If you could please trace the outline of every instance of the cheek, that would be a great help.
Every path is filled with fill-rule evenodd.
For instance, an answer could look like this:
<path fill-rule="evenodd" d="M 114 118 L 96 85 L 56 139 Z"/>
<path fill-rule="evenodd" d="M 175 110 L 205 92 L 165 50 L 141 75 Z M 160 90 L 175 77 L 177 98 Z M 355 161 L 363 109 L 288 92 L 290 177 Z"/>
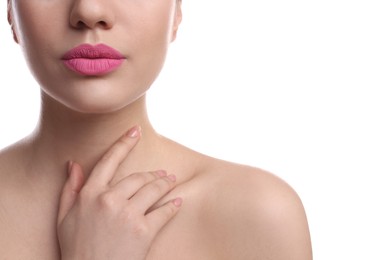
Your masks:
<path fill-rule="evenodd" d="M 143 84 L 147 85 L 151 84 L 160 71 L 164 63 L 170 42 L 171 22 L 169 12 L 163 12 L 151 9 L 148 16 L 142 16 L 134 14 L 127 17 L 126 24 L 119 35 L 122 35 L 121 40 L 123 43 L 123 48 L 129 50 L 130 62 L 131 69 L 130 74 L 134 73 L 134 77 L 142 76 L 142 80 L 148 80 Z"/>
<path fill-rule="evenodd" d="M 134 8 L 134 12 L 121 13 L 122 17 L 118 17 L 118 21 L 122 20 L 127 22 L 123 29 L 129 37 L 129 41 L 131 42 L 131 38 L 137 40 L 139 44 L 143 44 L 145 47 L 149 46 L 162 47 L 165 49 L 170 44 L 173 23 L 174 5 L 168 3 L 171 1 L 151 0 L 150 4 L 146 4 L 141 8 Z"/>
<path fill-rule="evenodd" d="M 57 44 L 52 40 L 57 38 L 54 34 L 59 35 L 59 21 L 56 19 L 51 19 L 52 16 L 48 16 L 44 10 L 31 8 L 27 5 L 18 8 L 18 31 L 19 43 L 28 64 L 33 74 L 35 74 L 35 70 L 39 70 L 43 63 L 47 60 L 45 56 L 50 57 L 51 47 Z M 53 13 L 56 17 L 57 14 Z M 57 41 L 58 43 L 58 36 Z"/>
<path fill-rule="evenodd" d="M 39 36 L 45 34 L 46 30 L 45 25 L 49 24 L 45 20 L 46 15 L 42 12 L 42 9 L 37 7 L 37 4 L 34 6 L 33 2 L 36 0 L 31 0 L 31 2 L 23 1 L 15 1 L 14 10 L 14 17 L 17 25 L 18 33 L 19 38 L 20 36 L 21 43 L 23 47 L 27 47 L 30 43 L 35 41 L 34 38 L 39 38 Z"/>

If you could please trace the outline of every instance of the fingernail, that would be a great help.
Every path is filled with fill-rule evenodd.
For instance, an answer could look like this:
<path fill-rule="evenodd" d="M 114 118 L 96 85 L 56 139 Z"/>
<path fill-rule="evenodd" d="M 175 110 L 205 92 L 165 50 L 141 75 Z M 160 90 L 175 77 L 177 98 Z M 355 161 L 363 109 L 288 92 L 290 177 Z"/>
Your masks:
<path fill-rule="evenodd" d="M 177 198 L 173 200 L 173 203 L 176 207 L 180 207 L 181 206 L 183 201 L 182 198 Z"/>
<path fill-rule="evenodd" d="M 174 175 L 170 175 L 168 176 L 167 177 L 167 178 L 174 182 L 176 181 L 176 176 Z"/>
<path fill-rule="evenodd" d="M 139 137 L 140 133 L 140 128 L 137 126 L 134 127 L 127 132 L 126 135 L 127 136 L 131 138 L 135 138 Z"/>

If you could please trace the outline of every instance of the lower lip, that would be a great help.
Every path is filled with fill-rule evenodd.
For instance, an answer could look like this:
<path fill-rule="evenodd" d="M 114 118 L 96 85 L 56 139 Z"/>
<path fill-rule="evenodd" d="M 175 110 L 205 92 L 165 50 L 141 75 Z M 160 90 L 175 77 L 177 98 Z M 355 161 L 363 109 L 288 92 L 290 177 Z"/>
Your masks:
<path fill-rule="evenodd" d="M 63 60 L 64 64 L 71 70 L 79 74 L 86 76 L 101 76 L 112 72 L 118 68 L 123 63 L 124 59 L 117 59 L 101 58 L 97 59 L 79 58 L 73 58 L 75 59 Z"/>

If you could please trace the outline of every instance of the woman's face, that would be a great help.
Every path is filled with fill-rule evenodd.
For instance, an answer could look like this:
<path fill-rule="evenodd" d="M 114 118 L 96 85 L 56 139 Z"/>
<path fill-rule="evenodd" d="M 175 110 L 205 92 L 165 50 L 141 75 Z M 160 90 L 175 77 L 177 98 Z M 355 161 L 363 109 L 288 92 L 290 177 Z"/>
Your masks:
<path fill-rule="evenodd" d="M 10 18 L 17 40 L 21 47 L 32 72 L 41 86 L 43 93 L 74 110 L 87 113 L 98 113 L 111 112 L 124 107 L 143 95 L 153 82 L 163 66 L 169 43 L 174 40 L 181 18 L 180 0 L 9 0 L 10 8 Z M 111 60 L 111 54 L 105 53 L 107 49 L 103 45 L 108 46 L 118 51 L 123 59 L 117 60 Z M 81 46 L 81 50 L 67 56 L 68 51 Z M 93 50 L 86 51 L 83 44 L 87 44 Z M 103 70 L 98 69 L 103 66 Z"/>

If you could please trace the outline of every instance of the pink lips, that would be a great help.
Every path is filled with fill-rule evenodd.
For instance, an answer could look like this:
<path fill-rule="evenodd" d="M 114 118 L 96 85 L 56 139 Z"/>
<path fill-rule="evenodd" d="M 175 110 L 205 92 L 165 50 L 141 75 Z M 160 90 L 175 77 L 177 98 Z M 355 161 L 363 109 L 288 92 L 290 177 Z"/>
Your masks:
<path fill-rule="evenodd" d="M 71 70 L 82 75 L 89 76 L 99 76 L 107 74 L 117 69 L 123 62 L 125 58 L 121 53 L 114 49 L 106 45 L 102 44 L 97 45 L 93 46 L 88 44 L 83 44 L 72 49 L 65 54 L 62 58 L 65 65 Z"/>

